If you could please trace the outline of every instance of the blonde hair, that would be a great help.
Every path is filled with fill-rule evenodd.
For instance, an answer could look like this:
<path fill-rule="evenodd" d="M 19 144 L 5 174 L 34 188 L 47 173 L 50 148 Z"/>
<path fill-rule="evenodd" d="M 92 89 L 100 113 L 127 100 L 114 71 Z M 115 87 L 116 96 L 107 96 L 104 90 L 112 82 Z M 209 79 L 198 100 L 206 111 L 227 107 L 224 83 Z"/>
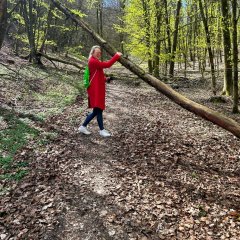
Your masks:
<path fill-rule="evenodd" d="M 90 52 L 89 55 L 88 59 L 90 59 L 92 56 L 96 48 L 97 50 L 98 48 L 101 49 L 101 47 L 97 45 L 96 45 L 92 47 Z"/>

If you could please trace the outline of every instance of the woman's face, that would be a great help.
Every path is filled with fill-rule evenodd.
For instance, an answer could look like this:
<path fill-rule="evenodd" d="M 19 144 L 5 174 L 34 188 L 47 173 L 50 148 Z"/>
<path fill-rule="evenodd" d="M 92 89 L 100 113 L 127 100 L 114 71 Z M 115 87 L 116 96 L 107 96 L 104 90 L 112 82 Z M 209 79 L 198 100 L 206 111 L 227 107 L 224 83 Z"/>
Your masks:
<path fill-rule="evenodd" d="M 93 53 L 93 56 L 98 59 L 102 58 L 101 57 L 101 49 L 97 48 L 96 48 Z"/>

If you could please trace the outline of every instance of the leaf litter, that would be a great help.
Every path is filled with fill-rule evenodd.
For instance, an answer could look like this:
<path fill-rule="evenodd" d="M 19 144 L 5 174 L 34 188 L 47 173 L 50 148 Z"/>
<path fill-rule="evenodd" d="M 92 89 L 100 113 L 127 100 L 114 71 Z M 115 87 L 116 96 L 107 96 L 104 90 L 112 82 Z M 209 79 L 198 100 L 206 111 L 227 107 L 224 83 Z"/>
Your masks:
<path fill-rule="evenodd" d="M 117 82 L 108 86 L 107 109 L 104 114 L 105 126 L 114 134 L 110 139 L 104 139 L 99 136 L 96 121 L 91 124 L 92 136 L 83 136 L 76 132 L 88 110 L 80 111 L 82 100 L 65 109 L 63 113 L 49 118 L 41 128 L 55 132 L 54 138 L 45 144 L 32 141 L 16 155 L 16 161 L 27 161 L 29 174 L 21 181 L 16 183 L 5 181 L 1 182 L 1 189 L 8 189 L 1 197 L 0 221 L 0 240 L 21 239 L 125 239 L 133 240 L 162 239 L 228 239 L 235 240 L 239 239 L 240 225 L 240 203 L 239 181 L 240 169 L 239 140 L 230 134 L 182 109 L 154 90 L 144 85 L 138 88 L 124 83 Z"/>

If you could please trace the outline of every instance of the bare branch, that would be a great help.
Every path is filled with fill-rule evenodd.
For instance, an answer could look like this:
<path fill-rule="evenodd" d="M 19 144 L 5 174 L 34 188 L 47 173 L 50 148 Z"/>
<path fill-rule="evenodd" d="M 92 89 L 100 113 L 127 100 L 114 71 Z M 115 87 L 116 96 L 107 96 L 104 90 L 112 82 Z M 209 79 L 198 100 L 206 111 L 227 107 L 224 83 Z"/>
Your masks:
<path fill-rule="evenodd" d="M 71 65 L 81 70 L 85 68 L 84 67 L 72 62 L 67 61 L 62 59 L 60 59 L 47 55 L 43 53 L 41 53 L 39 52 L 38 54 L 44 57 L 49 60 L 55 65 L 53 62 L 54 61 L 62 63 L 69 65 Z"/>

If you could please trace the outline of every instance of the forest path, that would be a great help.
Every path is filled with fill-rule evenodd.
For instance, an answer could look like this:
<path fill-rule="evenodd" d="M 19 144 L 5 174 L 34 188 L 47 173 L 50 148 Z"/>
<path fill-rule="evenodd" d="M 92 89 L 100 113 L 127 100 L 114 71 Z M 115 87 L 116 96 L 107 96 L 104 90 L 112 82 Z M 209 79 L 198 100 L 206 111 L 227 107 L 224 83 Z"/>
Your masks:
<path fill-rule="evenodd" d="M 107 102 L 107 108 L 104 114 L 106 128 L 112 132 L 113 136 L 107 139 L 101 138 L 98 134 L 98 129 L 96 121 L 89 126 L 94 133 L 90 136 L 85 136 L 76 133 L 77 124 L 66 136 L 66 142 L 71 139 L 72 152 L 76 156 L 67 162 L 67 170 L 70 174 L 70 181 L 66 180 L 67 185 L 66 192 L 67 199 L 65 207 L 66 211 L 59 226 L 55 236 L 47 239 L 182 239 L 237 239 L 240 228 L 239 221 L 230 215 L 238 214 L 239 200 L 239 141 L 230 134 L 182 109 L 171 102 L 153 89 L 143 85 L 140 89 L 122 84 L 108 85 Z M 78 116 L 79 124 L 84 116 Z"/>
<path fill-rule="evenodd" d="M 25 195 L 14 194 L 12 208 L 17 207 L 17 221 L 13 222 L 11 227 L 17 230 L 19 238 L 53 240 L 57 239 L 66 240 L 72 239 L 76 240 L 125 239 L 133 240 L 160 239 L 228 239 L 235 240 L 239 239 L 240 224 L 239 207 L 240 198 L 239 185 L 240 168 L 239 147 L 239 140 L 230 134 L 214 125 L 195 116 L 176 105 L 150 87 L 143 84 L 139 88 L 116 81 L 108 86 L 107 95 L 107 108 L 104 114 L 105 127 L 114 135 L 109 138 L 99 137 L 97 124 L 95 120 L 89 125 L 93 135 L 87 136 L 78 133 L 77 129 L 87 113 L 87 109 L 80 113 L 80 107 L 77 103 L 67 108 L 63 114 L 50 118 L 46 125 L 48 129 L 58 132 L 58 136 L 41 149 L 29 145 L 21 154 L 22 158 L 31 158 L 32 174 L 23 180 L 19 189 L 24 188 Z M 25 201 L 25 206 L 19 205 L 21 201 Z M 25 221 L 27 215 L 31 217 L 29 221 Z"/>

